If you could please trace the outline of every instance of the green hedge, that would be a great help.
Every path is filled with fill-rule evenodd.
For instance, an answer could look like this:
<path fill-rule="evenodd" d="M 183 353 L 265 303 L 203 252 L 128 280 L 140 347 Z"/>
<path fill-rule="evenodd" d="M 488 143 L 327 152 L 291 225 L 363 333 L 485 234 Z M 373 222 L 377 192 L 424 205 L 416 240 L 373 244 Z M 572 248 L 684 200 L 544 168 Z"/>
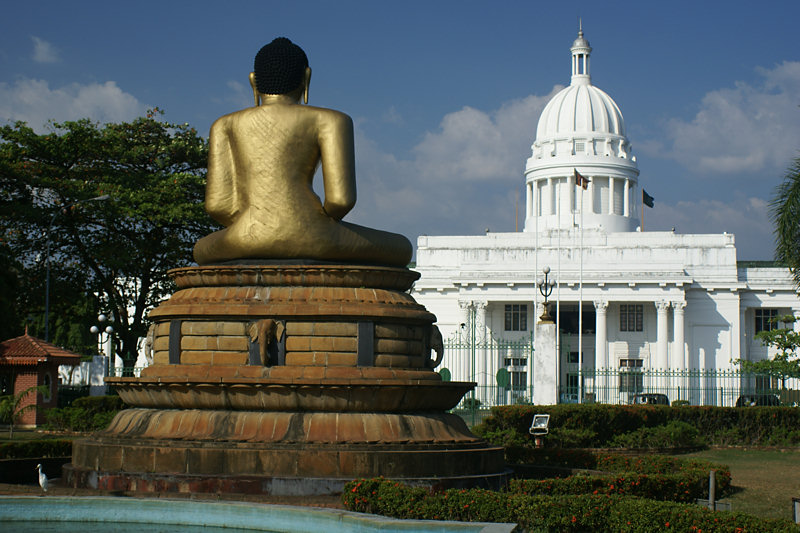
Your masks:
<path fill-rule="evenodd" d="M 0 459 L 40 458 L 55 457 L 62 457 L 71 456 L 72 452 L 72 441 L 65 439 L 44 439 L 40 440 L 36 440 L 13 442 L 0 444 Z"/>
<path fill-rule="evenodd" d="M 799 532 L 800 528 L 788 521 L 765 519 L 735 512 L 713 512 L 699 506 L 616 495 L 562 495 L 550 496 L 495 492 L 480 489 L 462 490 L 452 489 L 431 494 L 428 489 L 409 487 L 403 484 L 382 479 L 350 481 L 345 487 L 342 500 L 345 507 L 351 511 L 373 513 L 405 519 L 425 519 L 515 523 L 528 530 L 539 531 L 649 532 L 653 531 L 754 532 L 760 533 L 783 532 Z"/>
<path fill-rule="evenodd" d="M 533 440 L 528 431 L 534 414 L 550 414 L 548 442 L 560 447 L 639 447 L 652 448 L 705 445 L 800 445 L 800 409 L 793 407 L 749 407 L 745 408 L 639 405 L 566 404 L 551 406 L 505 406 L 492 408 L 491 415 L 475 428 L 475 432 L 493 443 L 512 448 L 532 446 Z"/>
<path fill-rule="evenodd" d="M 584 461 L 584 467 L 597 469 L 609 473 L 600 475 L 590 475 L 580 474 L 567 477 L 541 480 L 519 479 L 510 480 L 509 492 L 528 494 L 558 495 L 579 494 L 615 494 L 635 496 L 656 500 L 692 503 L 697 499 L 707 497 L 709 470 L 716 470 L 716 493 L 720 498 L 730 492 L 731 473 L 727 467 L 701 460 L 680 459 L 663 456 L 644 456 L 632 457 L 615 454 L 597 454 L 591 463 Z"/>
<path fill-rule="evenodd" d="M 75 399 L 70 407 L 48 409 L 44 414 L 47 428 L 60 431 L 90 432 L 105 429 L 117 413 L 125 406 L 119 396 L 88 396 Z"/>

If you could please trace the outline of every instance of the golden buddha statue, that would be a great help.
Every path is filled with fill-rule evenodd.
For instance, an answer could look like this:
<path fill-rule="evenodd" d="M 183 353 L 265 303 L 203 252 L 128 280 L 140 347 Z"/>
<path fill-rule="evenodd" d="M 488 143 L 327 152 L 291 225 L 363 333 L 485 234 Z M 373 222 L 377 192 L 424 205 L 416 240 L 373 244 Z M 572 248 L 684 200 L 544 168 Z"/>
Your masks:
<path fill-rule="evenodd" d="M 208 214 L 226 227 L 200 239 L 194 249 L 194 259 L 201 265 L 247 259 L 282 260 L 291 259 L 373 264 L 404 267 L 411 258 L 412 245 L 404 236 L 343 222 L 342 218 L 355 206 L 356 196 L 353 123 L 349 116 L 337 111 L 300 104 L 300 97 L 307 103 L 311 71 L 304 51 L 286 38 L 278 38 L 258 51 L 250 78 L 256 106 L 220 117 L 211 127 L 205 205 Z M 312 189 L 313 176 L 321 161 L 323 174 L 324 204 Z"/>

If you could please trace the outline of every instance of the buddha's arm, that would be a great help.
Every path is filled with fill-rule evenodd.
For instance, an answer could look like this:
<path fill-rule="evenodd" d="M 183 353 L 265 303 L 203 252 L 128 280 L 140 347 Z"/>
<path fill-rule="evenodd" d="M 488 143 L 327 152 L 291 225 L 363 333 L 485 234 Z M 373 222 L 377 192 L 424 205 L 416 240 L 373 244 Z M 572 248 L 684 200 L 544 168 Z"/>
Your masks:
<path fill-rule="evenodd" d="M 330 112 L 323 116 L 319 126 L 319 142 L 321 153 L 325 200 L 324 205 L 325 212 L 334 219 L 340 220 L 352 209 L 356 202 L 355 166 L 353 123 L 349 116 L 336 112 Z"/>
<path fill-rule="evenodd" d="M 236 181 L 234 159 L 228 133 L 224 122 L 221 118 L 212 125 L 209 138 L 209 150 L 205 205 L 206 210 L 211 217 L 226 227 L 233 223 L 240 208 L 238 197 L 238 185 Z"/>

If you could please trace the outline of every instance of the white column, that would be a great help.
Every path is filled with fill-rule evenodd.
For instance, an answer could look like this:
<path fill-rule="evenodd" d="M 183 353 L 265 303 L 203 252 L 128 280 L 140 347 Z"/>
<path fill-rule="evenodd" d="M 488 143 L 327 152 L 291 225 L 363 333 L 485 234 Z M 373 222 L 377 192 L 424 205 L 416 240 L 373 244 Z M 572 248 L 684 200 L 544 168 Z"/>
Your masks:
<path fill-rule="evenodd" d="M 612 215 L 614 214 L 614 201 L 615 185 L 615 181 L 616 181 L 614 177 L 609 176 L 608 181 L 609 179 L 609 189 L 608 198 L 609 204 L 607 208 L 607 214 Z"/>
<path fill-rule="evenodd" d="M 657 313 L 657 335 L 656 350 L 657 354 L 656 363 L 656 368 L 665 370 L 669 368 L 667 332 L 668 330 L 668 310 L 670 305 L 668 301 L 661 300 L 655 302 Z"/>
<path fill-rule="evenodd" d="M 623 216 L 630 216 L 629 202 L 630 192 L 630 182 L 627 178 L 623 180 L 624 188 L 623 213 Z"/>
<path fill-rule="evenodd" d="M 795 321 L 793 325 L 793 330 L 796 332 L 800 332 L 800 308 L 794 307 L 796 308 L 792 308 L 792 310 L 791 314 L 795 317 Z"/>
<path fill-rule="evenodd" d="M 470 343 L 472 326 L 471 322 L 472 302 L 465 300 L 459 300 L 459 305 L 461 312 L 461 322 L 464 326 L 461 330 L 461 342 L 458 365 L 458 381 L 472 381 L 471 370 L 471 355 L 468 347 Z M 455 375 L 452 380 L 456 381 Z"/>
<path fill-rule="evenodd" d="M 595 300 L 594 304 L 596 311 L 595 354 L 596 364 L 597 368 L 608 368 L 609 364 L 607 338 L 607 314 L 608 302 L 603 300 Z"/>
<path fill-rule="evenodd" d="M 594 214 L 594 199 L 595 193 L 594 176 L 589 176 L 589 182 L 587 192 L 587 196 L 588 197 L 584 198 L 585 203 L 588 199 L 588 204 L 589 208 L 587 213 Z"/>
<path fill-rule="evenodd" d="M 483 405 L 487 405 L 490 396 L 490 392 L 488 388 L 493 382 L 492 375 L 493 362 L 490 356 L 491 351 L 487 350 L 486 336 L 487 338 L 486 317 L 487 302 L 483 301 L 475 301 L 476 316 L 475 320 L 476 330 L 475 340 L 476 344 L 475 350 L 476 358 L 476 379 L 479 387 L 477 395 L 481 401 Z"/>
<path fill-rule="evenodd" d="M 676 301 L 672 302 L 673 312 L 673 328 L 674 334 L 673 351 L 671 368 L 678 370 L 685 371 L 687 367 L 685 355 L 685 313 L 686 301 Z"/>
<path fill-rule="evenodd" d="M 610 386 L 608 349 L 607 336 L 607 314 L 608 302 L 604 300 L 595 300 L 594 304 L 596 311 L 595 342 L 595 367 L 601 373 L 595 381 L 597 389 L 596 395 L 597 401 L 604 402 L 608 402 L 610 398 L 609 386 Z"/>
<path fill-rule="evenodd" d="M 526 218 L 531 217 L 533 213 L 534 199 L 534 182 L 528 182 L 526 188 Z"/>

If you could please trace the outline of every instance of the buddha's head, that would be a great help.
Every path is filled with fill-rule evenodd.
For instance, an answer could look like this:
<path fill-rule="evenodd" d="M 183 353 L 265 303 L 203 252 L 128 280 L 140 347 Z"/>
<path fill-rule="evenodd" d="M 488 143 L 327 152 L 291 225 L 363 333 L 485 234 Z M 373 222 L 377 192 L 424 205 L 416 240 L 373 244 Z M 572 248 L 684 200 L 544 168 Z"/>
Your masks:
<path fill-rule="evenodd" d="M 297 101 L 302 93 L 307 104 L 308 88 L 311 72 L 305 52 L 298 46 L 285 37 L 279 37 L 261 48 L 254 58 L 254 70 L 250 75 L 250 82 L 256 96 L 256 105 L 259 104 L 258 94 L 275 95 L 292 95 Z"/>

